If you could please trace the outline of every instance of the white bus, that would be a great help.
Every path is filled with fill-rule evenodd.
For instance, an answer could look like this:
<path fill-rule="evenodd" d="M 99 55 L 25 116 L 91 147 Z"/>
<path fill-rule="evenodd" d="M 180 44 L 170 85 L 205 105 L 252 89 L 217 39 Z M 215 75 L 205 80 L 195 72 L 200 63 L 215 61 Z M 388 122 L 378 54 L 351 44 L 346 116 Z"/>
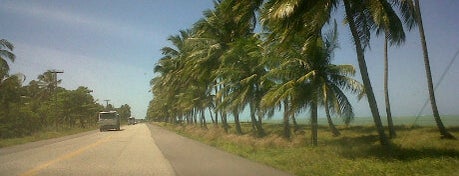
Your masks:
<path fill-rule="evenodd" d="M 100 132 L 105 131 L 109 129 L 114 129 L 119 131 L 120 129 L 120 118 L 119 114 L 115 111 L 110 111 L 108 112 L 99 112 L 99 121 L 98 121 Z"/>

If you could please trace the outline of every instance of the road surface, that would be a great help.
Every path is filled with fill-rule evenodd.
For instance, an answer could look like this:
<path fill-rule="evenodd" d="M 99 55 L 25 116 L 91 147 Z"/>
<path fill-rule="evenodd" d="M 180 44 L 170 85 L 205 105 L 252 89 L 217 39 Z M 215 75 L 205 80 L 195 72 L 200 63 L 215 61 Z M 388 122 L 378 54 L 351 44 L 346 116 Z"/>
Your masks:
<path fill-rule="evenodd" d="M 156 175 L 161 176 L 176 175 L 181 176 L 208 175 L 289 175 L 289 174 L 227 153 L 183 137 L 156 126 L 144 124 L 123 126 L 121 131 L 98 132 L 94 131 L 70 136 L 0 149 L 0 175 L 86 175 Z"/>

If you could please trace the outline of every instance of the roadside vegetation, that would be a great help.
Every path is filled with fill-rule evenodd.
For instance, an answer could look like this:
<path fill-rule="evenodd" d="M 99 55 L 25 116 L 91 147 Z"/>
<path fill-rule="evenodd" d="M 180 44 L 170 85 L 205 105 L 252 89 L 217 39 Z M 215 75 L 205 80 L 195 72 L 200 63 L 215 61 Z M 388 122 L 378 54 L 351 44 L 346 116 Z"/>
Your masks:
<path fill-rule="evenodd" d="M 334 137 L 327 126 L 318 126 L 319 136 L 318 147 L 311 147 L 308 137 L 310 132 L 310 125 L 299 125 L 299 130 L 293 134 L 290 140 L 283 138 L 283 124 L 264 124 L 266 136 L 262 138 L 257 137 L 254 133 L 237 134 L 234 124 L 230 124 L 231 128 L 227 134 L 222 128 L 209 125 L 209 129 L 204 129 L 198 126 L 188 125 L 177 125 L 161 122 L 156 124 L 183 135 L 237 155 L 298 175 L 454 175 L 458 173 L 459 157 L 459 140 L 442 140 L 437 137 L 437 131 L 434 127 L 416 126 L 395 126 L 397 133 L 397 138 L 393 139 L 390 147 L 385 147 L 378 144 L 378 137 L 372 126 L 337 126 L 341 133 L 340 137 Z M 248 131 L 252 128 L 250 123 L 242 123 L 241 127 L 244 131 Z M 459 135 L 459 127 L 451 127 L 450 132 L 456 136 Z"/>
<path fill-rule="evenodd" d="M 309 112 L 309 139 L 312 146 L 319 146 L 322 135 L 318 129 L 318 111 L 325 112 L 329 127 L 334 136 L 341 136 L 341 131 L 336 126 L 331 117 L 338 117 L 346 124 L 350 124 L 354 118 L 354 112 L 349 100 L 349 96 L 367 100 L 374 126 L 373 130 L 367 133 L 377 132 L 377 140 L 381 146 L 392 146 L 397 139 L 396 129 L 392 120 L 388 90 L 388 75 L 389 67 L 385 66 L 385 102 L 388 125 L 384 127 L 370 80 L 365 59 L 365 50 L 369 51 L 371 37 L 385 37 L 385 63 L 388 63 L 387 46 L 402 46 L 405 40 L 405 32 L 419 26 L 421 46 L 419 50 L 414 52 L 423 52 L 426 77 L 433 116 L 437 126 L 438 138 L 456 140 L 455 136 L 445 127 L 438 111 L 433 90 L 429 61 L 418 0 L 381 0 L 377 1 L 325 0 L 310 1 L 294 0 L 285 1 L 281 0 L 221 0 L 214 3 L 214 8 L 203 11 L 203 17 L 192 26 L 168 38 L 172 45 L 161 48 L 163 56 L 156 64 L 154 68 L 156 75 L 150 82 L 153 95 L 147 113 L 147 119 L 158 122 L 195 126 L 197 123 L 204 130 L 212 126 L 219 126 L 229 135 L 229 121 L 234 122 L 235 134 L 242 135 L 248 131 L 255 133 L 260 138 L 268 134 L 264 120 L 269 119 L 277 112 L 282 112 L 282 135 L 284 139 L 290 140 L 299 127 L 296 118 L 300 113 Z M 334 50 L 339 47 L 336 16 L 344 17 L 344 25 L 349 29 L 351 36 L 344 36 L 352 39 L 355 49 L 361 81 L 353 79 L 357 69 L 353 65 L 341 64 L 334 64 Z M 250 129 L 243 129 L 240 119 L 250 119 Z M 247 113 L 247 117 L 240 116 Z"/>
<path fill-rule="evenodd" d="M 105 107 L 97 102 L 91 94 L 92 90 L 87 87 L 81 86 L 74 90 L 68 90 L 58 85 L 63 81 L 56 76 L 63 71 L 49 70 L 38 76 L 36 80 L 32 80 L 25 86 L 26 76 L 20 73 L 10 74 L 9 65 L 14 63 L 15 59 L 21 59 L 16 57 L 13 52 L 14 48 L 14 44 L 2 38 L 0 41 L 0 147 L 23 143 L 67 135 L 89 130 L 94 128 L 97 124 L 97 112 L 107 110 L 117 110 L 123 121 L 127 121 L 127 118 L 131 116 L 130 106 L 126 104 L 116 108 L 109 104 Z"/>

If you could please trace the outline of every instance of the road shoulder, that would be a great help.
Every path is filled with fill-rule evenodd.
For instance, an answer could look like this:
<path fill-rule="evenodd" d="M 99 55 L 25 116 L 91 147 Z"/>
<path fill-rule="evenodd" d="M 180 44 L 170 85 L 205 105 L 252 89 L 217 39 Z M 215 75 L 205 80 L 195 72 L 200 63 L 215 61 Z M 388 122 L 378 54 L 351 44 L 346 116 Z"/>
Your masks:
<path fill-rule="evenodd" d="M 236 155 L 231 154 L 202 143 L 184 137 L 155 125 L 147 124 L 157 145 L 163 153 L 163 154 L 170 162 L 178 176 L 218 175 L 222 176 L 229 175 L 254 175 L 273 176 L 292 175 L 290 174 L 262 164 L 254 162 Z"/>

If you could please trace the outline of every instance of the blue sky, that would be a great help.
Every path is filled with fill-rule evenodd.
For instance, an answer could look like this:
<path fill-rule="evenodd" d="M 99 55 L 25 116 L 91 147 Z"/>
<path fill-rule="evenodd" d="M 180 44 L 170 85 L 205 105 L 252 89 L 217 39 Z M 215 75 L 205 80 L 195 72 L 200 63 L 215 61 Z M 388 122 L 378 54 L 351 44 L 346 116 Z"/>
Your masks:
<path fill-rule="evenodd" d="M 0 37 L 14 43 L 17 60 L 11 64 L 11 73 L 24 73 L 27 77 L 26 84 L 48 69 L 65 70 L 59 77 L 63 81 L 61 86 L 67 89 L 74 89 L 81 85 L 86 86 L 93 90 L 93 95 L 101 104 L 106 99 L 111 99 L 110 103 L 117 107 L 123 104 L 129 104 L 134 117 L 143 118 L 152 95 L 148 92 L 150 79 L 154 76 L 153 71 L 154 65 L 161 56 L 160 48 L 170 45 L 166 38 L 171 35 L 176 35 L 179 30 L 188 28 L 202 16 L 202 11 L 213 7 L 212 0 L 138 0 L 134 1 L 122 0 L 37 0 L 33 1 L 11 0 L 0 0 Z M 415 116 L 428 96 L 418 32 L 416 29 L 407 34 L 407 40 L 404 46 L 390 48 L 390 91 L 393 116 Z M 459 48 L 459 0 L 442 0 L 438 1 L 420 1 L 431 61 L 434 83 L 436 83 L 444 70 Z M 459 92 L 457 88 L 459 83 L 459 61 L 455 61 L 436 93 L 440 114 L 459 114 Z M 373 37 L 371 47 L 366 53 L 367 64 L 381 115 L 385 117 L 383 93 L 383 40 Z M 335 52 L 335 63 L 357 65 L 355 54 L 348 28 L 342 23 L 342 19 L 338 18 L 341 48 Z M 369 116 L 370 112 L 365 99 L 358 101 L 352 98 L 352 102 L 357 116 Z M 422 114 L 431 114 L 430 106 Z M 361 80 L 358 72 L 356 79 Z M 335 16 L 341 16 L 339 10 Z"/>

